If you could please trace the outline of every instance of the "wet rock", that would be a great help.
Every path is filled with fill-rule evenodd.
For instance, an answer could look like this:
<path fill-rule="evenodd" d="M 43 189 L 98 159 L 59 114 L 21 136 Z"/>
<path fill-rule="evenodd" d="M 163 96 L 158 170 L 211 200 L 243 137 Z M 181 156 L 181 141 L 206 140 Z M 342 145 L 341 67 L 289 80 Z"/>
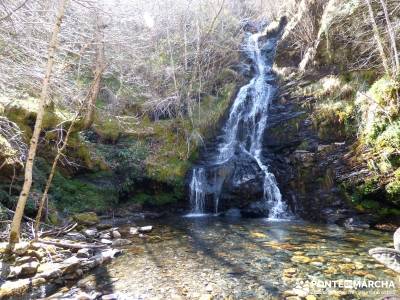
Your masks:
<path fill-rule="evenodd" d="M 79 258 L 90 258 L 88 257 L 92 256 L 93 252 L 91 249 L 85 248 L 83 249 L 79 249 L 76 255 Z"/>
<path fill-rule="evenodd" d="M 126 239 L 120 239 L 122 238 L 118 239 L 117 239 L 112 242 L 112 246 L 118 247 L 127 245 L 131 244 L 131 241 L 130 241 Z"/>
<path fill-rule="evenodd" d="M 351 230 L 363 229 L 367 229 L 371 226 L 369 224 L 364 222 L 360 219 L 356 217 L 352 217 L 347 219 L 346 219 L 343 224 L 344 225 L 346 229 Z"/>
<path fill-rule="evenodd" d="M 293 262 L 298 263 L 307 264 L 311 262 L 311 259 L 309 257 L 298 255 L 297 257 L 296 255 L 291 258 L 292 263 Z"/>
<path fill-rule="evenodd" d="M 112 230 L 111 236 L 112 234 L 112 238 L 116 239 L 120 239 L 121 237 L 121 235 L 119 231 L 115 230 L 113 232 Z"/>
<path fill-rule="evenodd" d="M 231 208 L 227 210 L 224 214 L 225 216 L 230 217 L 241 217 L 241 213 L 240 209 L 236 208 Z"/>
<path fill-rule="evenodd" d="M 369 251 L 369 254 L 378 261 L 396 272 L 400 273 L 400 251 L 394 250 L 396 249 L 384 248 L 374 248 Z"/>
<path fill-rule="evenodd" d="M 137 230 L 142 233 L 147 233 L 152 231 L 153 229 L 153 227 L 151 226 L 145 226 L 141 227 Z"/>
<path fill-rule="evenodd" d="M 72 219 L 78 223 L 78 224 L 83 225 L 90 226 L 95 225 L 99 223 L 99 219 L 96 213 L 92 212 L 86 212 L 84 213 L 80 213 L 73 215 Z"/>

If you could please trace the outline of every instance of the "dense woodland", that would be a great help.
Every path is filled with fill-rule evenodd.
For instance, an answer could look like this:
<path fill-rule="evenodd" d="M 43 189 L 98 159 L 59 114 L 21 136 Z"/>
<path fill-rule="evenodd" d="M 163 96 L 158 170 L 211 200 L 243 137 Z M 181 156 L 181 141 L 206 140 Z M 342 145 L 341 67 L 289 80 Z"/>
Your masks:
<path fill-rule="evenodd" d="M 275 100 L 278 109 L 289 106 L 295 116 L 288 121 L 279 115 L 274 117 L 286 125 L 268 128 L 267 151 L 272 152 L 271 167 L 290 207 L 303 219 L 317 220 L 317 214 L 308 210 L 330 208 L 338 196 L 348 209 L 366 218 L 369 225 L 391 230 L 400 223 L 400 2 L 396 0 L 247 0 L 243 1 L 225 0 L 0 0 L 0 212 L 1 240 L 13 244 L 25 239 L 36 240 L 63 231 L 82 230 L 98 221 L 98 215 L 119 216 L 143 211 L 181 213 L 188 210 L 188 181 L 191 168 L 201 157 L 202 150 L 218 134 L 239 88 L 249 81 L 254 71 L 244 54 L 243 41 L 247 34 L 262 30 L 268 25 L 287 23 L 278 46 L 273 70 L 278 79 L 279 92 Z M 71 243 L 51 242 L 59 247 L 85 248 Z M 153 228 L 143 227 L 134 232 L 149 233 Z M 114 238 L 121 233 L 110 232 Z"/>

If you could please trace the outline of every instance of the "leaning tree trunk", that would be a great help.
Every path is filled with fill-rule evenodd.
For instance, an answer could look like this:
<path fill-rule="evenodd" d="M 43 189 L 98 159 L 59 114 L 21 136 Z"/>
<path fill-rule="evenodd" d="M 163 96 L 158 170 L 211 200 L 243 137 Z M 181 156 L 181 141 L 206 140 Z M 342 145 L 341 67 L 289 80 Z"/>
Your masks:
<path fill-rule="evenodd" d="M 381 5 L 384 12 L 387 29 L 390 40 L 391 47 L 393 52 L 391 56 L 392 58 L 393 72 L 393 76 L 396 77 L 399 75 L 400 69 L 399 55 L 398 54 L 396 42 L 396 32 L 394 28 L 390 19 L 387 6 L 385 1 L 384 0 L 380 0 Z"/>
<path fill-rule="evenodd" d="M 49 84 L 54 62 L 54 56 L 56 51 L 61 25 L 68 0 L 61 0 L 57 14 L 56 22 L 54 26 L 49 46 L 46 69 L 45 76 L 43 82 L 37 115 L 33 133 L 31 138 L 27 161 L 25 167 L 25 177 L 23 186 L 18 200 L 17 205 L 11 226 L 9 241 L 11 244 L 19 242 L 20 236 L 20 227 L 25 207 L 29 194 L 32 183 L 32 174 L 34 161 L 36 154 L 37 146 L 42 126 L 43 117 L 44 117 L 46 101 L 48 97 L 48 92 Z"/>
<path fill-rule="evenodd" d="M 96 54 L 94 66 L 94 76 L 93 87 L 90 94 L 85 118 L 83 124 L 84 129 L 90 128 L 94 120 L 96 101 L 100 90 L 101 80 L 102 75 L 105 67 L 104 56 L 104 41 L 103 32 L 104 26 L 101 21 L 99 16 L 97 13 L 96 20 Z"/>

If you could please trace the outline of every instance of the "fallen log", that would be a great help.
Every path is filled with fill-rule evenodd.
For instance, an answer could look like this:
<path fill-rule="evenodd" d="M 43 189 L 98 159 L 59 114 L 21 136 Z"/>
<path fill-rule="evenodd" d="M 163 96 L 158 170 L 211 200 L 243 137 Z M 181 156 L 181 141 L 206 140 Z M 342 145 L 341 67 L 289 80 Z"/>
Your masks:
<path fill-rule="evenodd" d="M 55 246 L 63 248 L 72 249 L 83 249 L 87 248 L 94 249 L 99 249 L 107 247 L 107 245 L 90 244 L 86 243 L 75 243 L 68 241 L 56 241 L 40 239 L 39 238 L 38 242 L 41 243 Z"/>

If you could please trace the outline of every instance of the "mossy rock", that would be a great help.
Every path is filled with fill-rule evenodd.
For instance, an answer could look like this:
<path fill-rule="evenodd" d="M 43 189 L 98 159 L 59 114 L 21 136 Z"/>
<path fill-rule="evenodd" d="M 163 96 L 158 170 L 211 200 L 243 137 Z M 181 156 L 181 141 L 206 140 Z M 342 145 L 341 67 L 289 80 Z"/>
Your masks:
<path fill-rule="evenodd" d="M 82 225 L 91 226 L 99 223 L 100 221 L 96 213 L 94 212 L 86 212 L 82 213 L 74 214 L 72 217 L 74 221 L 75 221 L 80 225 Z"/>

